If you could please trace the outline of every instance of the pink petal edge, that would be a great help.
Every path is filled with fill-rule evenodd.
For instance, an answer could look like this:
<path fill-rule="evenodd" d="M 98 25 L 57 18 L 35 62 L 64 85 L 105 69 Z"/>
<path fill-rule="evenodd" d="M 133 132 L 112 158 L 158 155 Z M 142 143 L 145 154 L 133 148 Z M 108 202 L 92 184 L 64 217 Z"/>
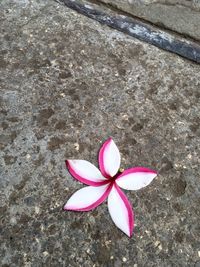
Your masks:
<path fill-rule="evenodd" d="M 96 201 L 92 204 L 84 208 L 72 207 L 65 208 L 66 203 L 64 206 L 63 209 L 65 211 L 69 210 L 70 211 L 90 211 L 92 210 L 101 204 L 102 204 L 109 194 L 112 188 L 112 185 L 108 186 L 108 187 L 102 196 Z"/>
<path fill-rule="evenodd" d="M 132 207 L 126 196 L 122 190 L 118 187 L 116 183 L 114 185 L 119 195 L 123 201 L 127 209 L 128 214 L 128 218 L 129 222 L 128 221 L 129 227 L 129 237 L 131 237 L 133 233 L 134 227 L 134 215 Z"/>
<path fill-rule="evenodd" d="M 112 189 L 108 197 L 108 209 L 111 217 L 115 225 L 124 233 L 129 237 L 131 237 L 133 233 L 134 225 L 134 216 L 132 208 L 126 196 L 117 185 L 114 181 L 112 188 Z"/>
<path fill-rule="evenodd" d="M 131 168 L 124 170 L 122 174 L 121 174 L 116 178 L 118 179 L 128 174 L 137 173 L 141 172 L 143 173 L 147 172 L 145 173 L 153 173 L 158 174 L 158 172 L 154 170 L 144 167 L 135 167 Z"/>
<path fill-rule="evenodd" d="M 65 161 L 66 165 L 66 166 L 72 176 L 79 181 L 85 184 L 92 186 L 99 186 L 107 184 L 108 182 L 107 180 L 100 182 L 98 182 L 92 181 L 82 177 L 76 173 L 72 167 L 71 168 L 70 161 L 68 160 Z"/>
<path fill-rule="evenodd" d="M 105 169 L 104 162 L 104 154 L 105 150 L 110 143 L 111 143 L 112 139 L 111 137 L 109 138 L 105 141 L 100 149 L 99 154 L 99 167 L 103 176 L 106 178 L 109 178 L 107 179 L 112 178 L 106 173 Z"/>

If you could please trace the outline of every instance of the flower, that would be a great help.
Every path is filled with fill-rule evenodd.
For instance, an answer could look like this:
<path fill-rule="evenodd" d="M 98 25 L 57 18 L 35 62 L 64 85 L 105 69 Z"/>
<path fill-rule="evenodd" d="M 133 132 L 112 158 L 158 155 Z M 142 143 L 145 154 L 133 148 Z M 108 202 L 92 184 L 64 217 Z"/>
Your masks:
<path fill-rule="evenodd" d="M 124 171 L 120 169 L 120 154 L 118 149 L 112 138 L 109 138 L 102 146 L 99 152 L 99 164 L 100 170 L 86 160 L 67 160 L 66 165 L 72 176 L 81 182 L 88 185 L 88 186 L 79 190 L 73 194 L 64 206 L 64 210 L 81 211 L 89 211 L 95 208 L 103 202 L 108 197 L 108 209 L 113 221 L 117 227 L 130 237 L 132 236 L 134 225 L 134 214 L 131 205 L 123 192 L 120 188 L 128 190 L 138 190 L 146 186 L 157 176 L 157 172 L 144 167 L 136 167 L 125 170 Z"/>

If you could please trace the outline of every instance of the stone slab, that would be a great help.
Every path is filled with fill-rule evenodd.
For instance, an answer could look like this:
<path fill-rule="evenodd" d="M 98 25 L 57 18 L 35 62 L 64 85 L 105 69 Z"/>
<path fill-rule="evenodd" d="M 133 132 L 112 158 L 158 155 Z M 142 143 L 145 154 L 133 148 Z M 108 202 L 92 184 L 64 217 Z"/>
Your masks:
<path fill-rule="evenodd" d="M 186 36 L 188 36 L 198 40 L 200 40 L 200 0 L 190 0 L 192 1 L 184 0 L 98 0 L 98 2 L 102 2 L 113 5 L 113 6 L 118 8 L 140 18 L 142 18 L 154 24 L 177 32 Z"/>
<path fill-rule="evenodd" d="M 200 208 L 199 165 L 200 134 L 199 121 L 200 108 L 199 101 L 200 71 L 197 65 L 111 29 L 76 13 L 53 1 L 1 1 L 1 57 L 0 61 L 1 105 L 1 151 L 0 161 L 1 175 L 0 184 L 1 188 L 0 203 L 1 267 L 30 266 L 85 266 L 121 266 L 164 266 L 199 266 L 199 220 Z M 73 179 L 66 170 L 64 160 L 68 158 L 78 158 L 88 160 L 97 165 L 97 153 L 102 141 L 109 137 L 113 137 L 121 152 L 123 168 L 140 165 L 157 169 L 160 175 L 151 185 L 143 190 L 134 192 L 126 192 L 134 209 L 136 226 L 133 238 L 129 239 L 112 224 L 105 203 L 93 211 L 86 213 L 63 212 L 62 207 L 71 194 L 83 186 Z"/>

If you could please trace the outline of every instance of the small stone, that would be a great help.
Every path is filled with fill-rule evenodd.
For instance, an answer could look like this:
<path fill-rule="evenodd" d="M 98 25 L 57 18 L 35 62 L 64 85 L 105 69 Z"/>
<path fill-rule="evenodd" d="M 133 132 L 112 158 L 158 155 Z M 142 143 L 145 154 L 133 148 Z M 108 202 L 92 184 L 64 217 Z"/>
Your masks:
<path fill-rule="evenodd" d="M 28 153 L 26 156 L 27 159 L 30 159 L 31 157 L 30 153 L 29 155 Z"/>
<path fill-rule="evenodd" d="M 147 230 L 144 232 L 149 236 L 151 232 Z"/>
<path fill-rule="evenodd" d="M 16 218 L 14 217 L 13 216 L 10 220 L 11 225 L 15 225 L 17 222 Z"/>
<path fill-rule="evenodd" d="M 74 143 L 75 148 L 78 152 L 79 151 L 79 147 L 80 147 L 78 143 Z"/>
<path fill-rule="evenodd" d="M 157 242 L 156 240 L 154 244 L 156 248 L 157 247 L 160 245 L 160 241 L 157 240 Z"/>
<path fill-rule="evenodd" d="M 38 214 L 39 214 L 40 208 L 36 206 L 35 209 L 35 213 Z"/>
<path fill-rule="evenodd" d="M 50 254 L 46 251 L 44 251 L 43 254 L 44 256 L 48 256 Z"/>
<path fill-rule="evenodd" d="M 127 262 L 127 260 L 124 256 L 122 259 L 123 262 Z"/>

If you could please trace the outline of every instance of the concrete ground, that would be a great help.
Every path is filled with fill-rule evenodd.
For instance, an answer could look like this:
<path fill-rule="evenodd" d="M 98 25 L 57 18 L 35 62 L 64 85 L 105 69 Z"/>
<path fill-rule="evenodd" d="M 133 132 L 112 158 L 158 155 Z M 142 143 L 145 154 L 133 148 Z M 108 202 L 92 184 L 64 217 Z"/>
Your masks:
<path fill-rule="evenodd" d="M 111 29 L 76 13 L 54 1 L 32 0 L 4 0 L 0 2 L 1 52 L 0 64 L 1 98 L 1 155 L 0 159 L 1 173 L 0 217 L 1 250 L 0 255 L 2 267 L 30 266 L 109 267 L 129 266 L 134 267 L 152 266 L 171 267 L 200 267 L 200 175 L 199 171 L 200 127 L 200 66 Z M 136 224 L 134 236 L 130 239 L 114 226 L 108 214 L 106 202 L 90 213 L 63 212 L 62 207 L 72 193 L 83 186 L 70 176 L 65 167 L 64 159 L 71 158 L 86 159 L 97 165 L 97 152 L 102 142 L 110 136 L 113 137 L 122 154 L 122 167 L 126 168 L 139 165 L 150 167 L 159 171 L 159 176 L 150 186 L 137 192 L 129 191 L 127 194 L 134 209 Z"/>

